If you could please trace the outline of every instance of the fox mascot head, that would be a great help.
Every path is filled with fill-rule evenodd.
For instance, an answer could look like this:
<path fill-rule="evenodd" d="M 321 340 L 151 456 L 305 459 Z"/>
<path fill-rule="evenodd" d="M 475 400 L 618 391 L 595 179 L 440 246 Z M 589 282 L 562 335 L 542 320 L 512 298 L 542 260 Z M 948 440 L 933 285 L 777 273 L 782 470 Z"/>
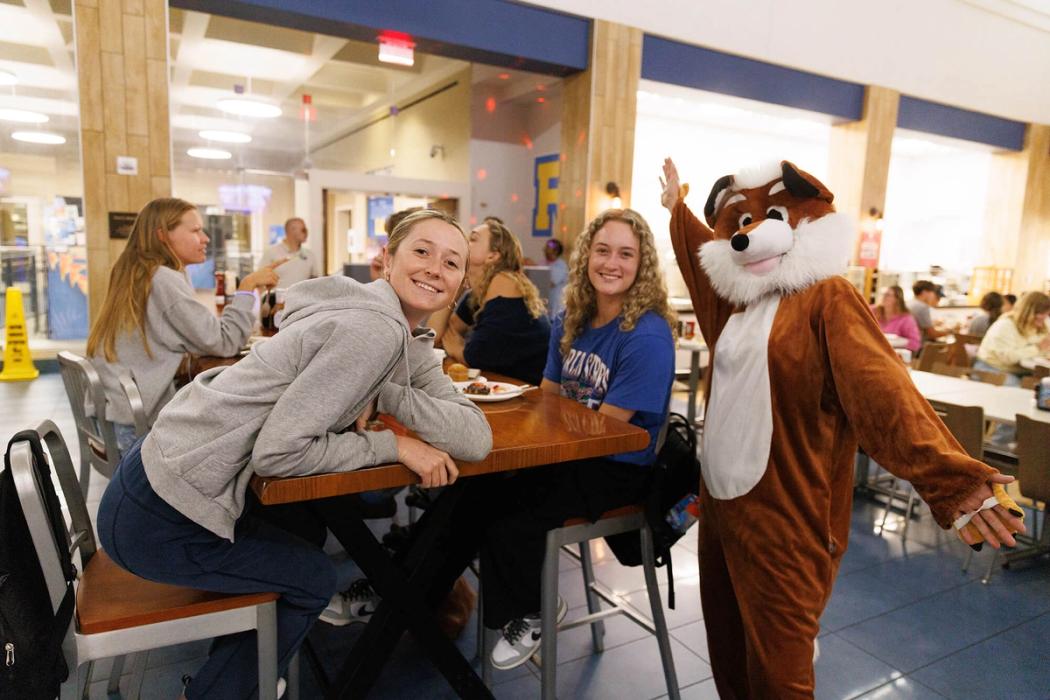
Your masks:
<path fill-rule="evenodd" d="M 705 217 L 716 238 L 702 245 L 699 251 L 700 261 L 718 294 L 734 304 L 746 305 L 770 294 L 784 295 L 799 291 L 822 279 L 845 272 L 854 238 L 854 228 L 848 216 L 836 213 L 832 203 L 834 196 L 819 180 L 785 160 L 720 178 L 713 186 L 704 209 Z"/>

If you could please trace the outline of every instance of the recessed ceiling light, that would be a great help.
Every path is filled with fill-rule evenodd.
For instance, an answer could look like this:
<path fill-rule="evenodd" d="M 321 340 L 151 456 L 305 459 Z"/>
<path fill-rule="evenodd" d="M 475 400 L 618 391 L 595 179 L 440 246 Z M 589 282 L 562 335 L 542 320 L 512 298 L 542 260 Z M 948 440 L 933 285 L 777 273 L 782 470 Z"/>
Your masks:
<path fill-rule="evenodd" d="M 203 130 L 199 132 L 199 136 L 205 140 L 229 143 L 248 143 L 252 141 L 252 137 L 248 134 L 242 132 L 215 130 Z"/>
<path fill-rule="evenodd" d="M 49 121 L 49 117 L 45 114 L 26 110 L 16 109 L 0 109 L 0 120 L 23 123 L 32 123 L 37 124 Z"/>
<path fill-rule="evenodd" d="M 56 145 L 65 143 L 66 139 L 61 135 L 49 132 L 23 131 L 16 131 L 11 134 L 12 138 L 19 141 L 32 143 Z"/>
<path fill-rule="evenodd" d="M 280 116 L 282 112 L 279 106 L 254 100 L 239 98 L 226 98 L 218 101 L 217 105 L 222 111 L 241 116 L 260 118 L 272 118 Z"/>
<path fill-rule="evenodd" d="M 18 83 L 18 79 L 16 75 L 10 71 L 4 70 L 0 70 L 0 86 L 6 86 L 15 85 Z"/>
<path fill-rule="evenodd" d="M 196 147 L 198 148 L 191 148 L 187 150 L 187 155 L 196 158 L 214 160 L 224 160 L 232 158 L 232 154 L 228 151 L 220 149 Z"/>

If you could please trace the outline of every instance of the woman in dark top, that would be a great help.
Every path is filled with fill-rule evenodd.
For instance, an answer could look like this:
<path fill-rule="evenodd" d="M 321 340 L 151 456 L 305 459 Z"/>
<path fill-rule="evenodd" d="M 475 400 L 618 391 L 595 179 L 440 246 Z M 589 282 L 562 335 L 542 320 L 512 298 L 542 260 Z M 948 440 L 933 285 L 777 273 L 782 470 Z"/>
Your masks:
<path fill-rule="evenodd" d="M 471 292 L 463 298 L 450 320 L 442 339 L 444 348 L 451 358 L 468 366 L 502 374 L 533 384 L 539 384 L 544 368 L 550 331 L 544 304 L 535 285 L 524 275 L 521 245 L 513 233 L 497 220 L 489 219 L 471 231 L 469 252 Z"/>

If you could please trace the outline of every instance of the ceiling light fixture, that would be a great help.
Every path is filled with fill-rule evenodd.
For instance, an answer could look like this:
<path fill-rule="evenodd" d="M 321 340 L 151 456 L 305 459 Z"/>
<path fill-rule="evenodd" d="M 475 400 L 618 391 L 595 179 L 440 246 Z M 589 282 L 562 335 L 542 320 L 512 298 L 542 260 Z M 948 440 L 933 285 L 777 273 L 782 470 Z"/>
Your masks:
<path fill-rule="evenodd" d="M 274 118 L 282 115 L 281 108 L 275 105 L 255 100 L 240 98 L 225 98 L 218 101 L 217 105 L 222 111 L 240 116 L 259 118 Z"/>
<path fill-rule="evenodd" d="M 199 136 L 205 140 L 229 143 L 248 143 L 252 141 L 252 137 L 248 134 L 241 132 L 217 130 L 203 130 L 199 132 Z"/>
<path fill-rule="evenodd" d="M 0 86 L 7 86 L 16 85 L 18 82 L 18 78 L 13 72 L 6 70 L 0 70 Z"/>
<path fill-rule="evenodd" d="M 414 51 L 415 43 L 409 35 L 398 32 L 385 31 L 378 36 L 379 46 L 378 61 L 406 66 L 414 66 Z"/>
<path fill-rule="evenodd" d="M 186 151 L 187 155 L 195 158 L 213 160 L 226 160 L 232 158 L 232 154 L 228 151 L 222 149 L 195 147 L 197 148 L 191 148 Z"/>
<path fill-rule="evenodd" d="M 18 141 L 40 144 L 57 145 L 64 144 L 66 141 L 65 137 L 55 133 L 48 132 L 26 131 L 16 131 L 11 134 L 12 138 Z"/>
<path fill-rule="evenodd" d="M 0 120 L 14 122 L 39 124 L 49 121 L 48 115 L 41 113 L 32 111 L 17 109 L 6 109 L 0 109 Z"/>

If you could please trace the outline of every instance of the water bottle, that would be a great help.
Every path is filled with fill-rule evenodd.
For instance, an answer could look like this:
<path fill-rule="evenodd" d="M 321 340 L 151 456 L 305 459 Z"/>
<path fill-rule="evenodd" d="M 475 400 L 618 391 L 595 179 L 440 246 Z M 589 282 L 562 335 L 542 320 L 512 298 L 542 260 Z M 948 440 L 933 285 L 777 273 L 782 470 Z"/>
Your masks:
<path fill-rule="evenodd" d="M 677 502 L 669 511 L 665 518 L 669 526 L 677 533 L 682 534 L 686 532 L 698 518 L 699 514 L 699 500 L 696 494 L 689 493 Z"/>

